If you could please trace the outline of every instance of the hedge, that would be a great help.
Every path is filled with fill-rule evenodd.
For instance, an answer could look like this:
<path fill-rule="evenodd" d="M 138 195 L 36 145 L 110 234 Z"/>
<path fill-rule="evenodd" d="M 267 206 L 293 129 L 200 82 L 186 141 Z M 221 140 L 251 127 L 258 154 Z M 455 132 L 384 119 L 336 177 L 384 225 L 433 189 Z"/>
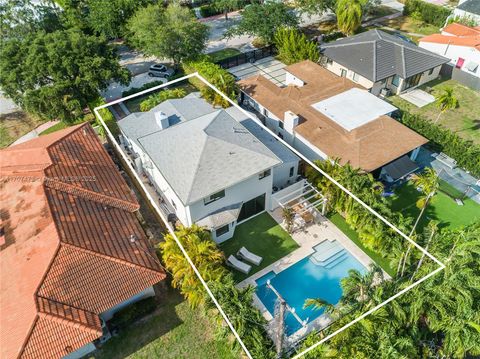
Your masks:
<path fill-rule="evenodd" d="M 428 3 L 422 0 L 406 0 L 403 11 L 403 15 L 410 16 L 420 19 L 426 23 L 441 27 L 445 24 L 447 17 L 450 15 L 451 11 L 450 9 L 440 6 Z"/>
<path fill-rule="evenodd" d="M 155 297 L 148 297 L 130 305 L 114 314 L 113 318 L 109 321 L 110 327 L 115 328 L 124 327 L 132 323 L 146 315 L 154 311 L 157 305 Z"/>
<path fill-rule="evenodd" d="M 446 154 L 456 160 L 458 165 L 466 170 L 470 171 L 475 177 L 480 177 L 480 146 L 462 138 L 455 133 L 448 129 L 437 125 L 430 121 L 419 116 L 404 112 L 399 120 L 405 125 L 422 135 L 434 143 L 432 144 Z"/>
<path fill-rule="evenodd" d="M 154 81 L 147 83 L 140 87 L 134 87 L 129 89 L 122 92 L 122 97 L 125 97 L 136 93 L 162 84 L 164 83 L 160 80 L 156 81 Z"/>
<path fill-rule="evenodd" d="M 206 4 L 208 5 L 204 5 L 200 6 L 200 13 L 203 18 L 209 17 L 220 14 L 221 12 L 212 5 L 210 4 Z"/>

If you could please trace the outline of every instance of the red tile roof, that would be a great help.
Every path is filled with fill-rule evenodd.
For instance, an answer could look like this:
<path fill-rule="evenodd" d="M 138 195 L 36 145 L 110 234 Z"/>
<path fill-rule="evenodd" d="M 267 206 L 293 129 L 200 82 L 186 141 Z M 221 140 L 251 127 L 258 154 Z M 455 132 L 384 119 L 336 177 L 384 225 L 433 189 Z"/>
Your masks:
<path fill-rule="evenodd" d="M 480 51 L 480 27 L 470 27 L 460 24 L 456 23 L 452 23 L 443 29 L 442 34 L 434 34 L 421 38 L 419 42 L 425 42 L 443 44 L 449 45 L 458 46 L 470 47 Z"/>
<path fill-rule="evenodd" d="M 165 275 L 134 213 L 139 207 L 134 196 L 118 172 L 115 165 L 102 146 L 90 125 L 84 124 L 32 140 L 1 151 L 0 174 L 0 195 L 2 226 L 6 237 L 0 248 L 0 358 L 60 358 L 102 335 L 99 314 L 164 279 Z"/>
<path fill-rule="evenodd" d="M 452 23 L 448 25 L 442 30 L 442 34 L 444 32 L 453 35 L 461 37 L 468 36 L 480 36 L 480 26 L 474 27 L 470 27 L 462 24 L 456 23 Z"/>

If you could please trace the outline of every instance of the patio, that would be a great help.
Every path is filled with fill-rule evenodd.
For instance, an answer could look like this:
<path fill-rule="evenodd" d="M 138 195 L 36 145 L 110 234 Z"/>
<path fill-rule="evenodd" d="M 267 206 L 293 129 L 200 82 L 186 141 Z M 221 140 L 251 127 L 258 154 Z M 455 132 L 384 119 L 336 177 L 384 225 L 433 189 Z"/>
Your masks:
<path fill-rule="evenodd" d="M 252 63 L 247 63 L 237 66 L 233 67 L 227 70 L 239 79 L 243 79 L 251 77 L 258 75 L 262 75 L 280 87 L 285 86 L 286 74 L 284 69 L 286 65 L 272 57 L 267 57 Z"/>

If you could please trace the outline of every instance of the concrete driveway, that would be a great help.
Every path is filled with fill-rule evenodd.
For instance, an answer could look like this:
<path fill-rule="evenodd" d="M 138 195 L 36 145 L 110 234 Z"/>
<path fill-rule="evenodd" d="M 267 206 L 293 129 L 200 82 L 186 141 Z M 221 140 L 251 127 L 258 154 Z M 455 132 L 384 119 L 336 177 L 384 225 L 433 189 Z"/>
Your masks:
<path fill-rule="evenodd" d="M 113 101 L 122 97 L 122 92 L 134 87 L 138 88 L 147 83 L 155 81 L 161 81 L 164 83 L 168 81 L 164 78 L 156 77 L 149 77 L 147 73 L 143 73 L 132 77 L 131 81 L 128 86 L 124 86 L 118 83 L 111 83 L 107 90 L 103 91 L 101 94 L 107 102 Z"/>

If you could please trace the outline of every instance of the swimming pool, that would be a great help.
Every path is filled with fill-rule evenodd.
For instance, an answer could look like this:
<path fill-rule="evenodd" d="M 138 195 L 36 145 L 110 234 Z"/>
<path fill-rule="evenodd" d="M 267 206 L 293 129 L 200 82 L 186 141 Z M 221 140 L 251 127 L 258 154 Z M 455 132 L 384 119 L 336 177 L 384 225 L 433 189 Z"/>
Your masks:
<path fill-rule="evenodd" d="M 366 268 L 349 252 L 339 242 L 327 240 L 314 247 L 315 253 L 303 259 L 277 274 L 270 272 L 256 280 L 257 285 L 256 294 L 273 317 L 277 296 L 267 284 L 267 281 L 281 295 L 302 321 L 311 322 L 324 313 L 323 309 L 317 310 L 310 308 L 303 309 L 304 301 L 309 298 L 321 298 L 332 304 L 337 304 L 342 294 L 340 283 L 341 279 L 348 276 L 348 270 L 355 269 L 362 273 L 366 273 Z M 286 334 L 291 335 L 302 327 L 297 318 L 289 312 L 285 318 Z"/>

